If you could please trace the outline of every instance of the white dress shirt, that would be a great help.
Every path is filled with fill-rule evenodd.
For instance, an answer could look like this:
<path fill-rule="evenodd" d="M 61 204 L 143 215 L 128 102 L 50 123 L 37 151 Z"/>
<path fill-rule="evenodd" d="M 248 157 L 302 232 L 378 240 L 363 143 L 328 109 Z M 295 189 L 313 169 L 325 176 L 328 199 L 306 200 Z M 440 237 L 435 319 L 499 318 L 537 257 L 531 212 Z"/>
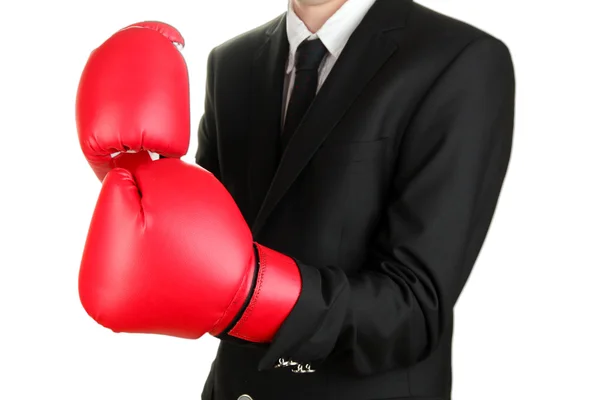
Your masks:
<path fill-rule="evenodd" d="M 289 43 L 289 54 L 286 69 L 286 75 L 284 81 L 284 91 L 283 95 L 285 100 L 282 111 L 283 115 L 282 122 L 284 121 L 292 91 L 290 89 L 295 77 L 295 56 L 298 46 L 306 39 L 313 40 L 319 38 L 328 51 L 319 68 L 319 79 L 317 88 L 318 92 L 340 55 L 351 35 L 376 0 L 347 0 L 325 23 L 315 34 L 311 33 L 304 23 L 295 13 L 293 7 L 293 0 L 289 0 L 286 22 L 287 35 Z"/>

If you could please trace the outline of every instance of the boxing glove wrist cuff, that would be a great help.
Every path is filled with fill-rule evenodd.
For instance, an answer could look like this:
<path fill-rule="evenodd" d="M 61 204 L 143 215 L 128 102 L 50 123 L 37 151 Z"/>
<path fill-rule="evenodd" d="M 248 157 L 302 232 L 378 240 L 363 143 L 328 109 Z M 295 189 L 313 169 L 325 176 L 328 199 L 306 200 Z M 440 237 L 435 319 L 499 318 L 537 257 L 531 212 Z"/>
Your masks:
<path fill-rule="evenodd" d="M 262 343 L 271 342 L 274 336 L 295 305 L 300 295 L 301 289 L 301 276 L 297 265 L 293 259 L 259 244 L 255 244 L 257 250 L 259 267 L 254 290 L 250 300 L 239 320 L 228 333 L 231 336 L 251 342 Z"/>
<path fill-rule="evenodd" d="M 123 153 L 119 154 L 114 157 L 109 156 L 101 157 L 102 156 L 94 157 L 88 156 L 88 162 L 94 172 L 100 181 L 102 182 L 108 172 L 113 169 L 118 168 L 123 168 L 133 172 L 136 167 L 145 163 L 153 161 L 152 160 L 150 153 L 146 151 L 142 151 L 134 153 Z"/>

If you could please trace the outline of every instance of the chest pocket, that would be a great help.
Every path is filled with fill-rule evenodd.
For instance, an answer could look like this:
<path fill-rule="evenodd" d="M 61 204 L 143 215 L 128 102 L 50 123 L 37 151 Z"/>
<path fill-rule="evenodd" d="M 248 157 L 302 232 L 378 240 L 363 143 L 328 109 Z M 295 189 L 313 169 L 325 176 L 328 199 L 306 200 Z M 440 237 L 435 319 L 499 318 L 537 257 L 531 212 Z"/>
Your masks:
<path fill-rule="evenodd" d="M 327 141 L 320 147 L 315 156 L 315 160 L 320 164 L 333 165 L 345 165 L 363 163 L 381 159 L 385 154 L 385 150 L 388 143 L 387 137 L 372 141 Z"/>

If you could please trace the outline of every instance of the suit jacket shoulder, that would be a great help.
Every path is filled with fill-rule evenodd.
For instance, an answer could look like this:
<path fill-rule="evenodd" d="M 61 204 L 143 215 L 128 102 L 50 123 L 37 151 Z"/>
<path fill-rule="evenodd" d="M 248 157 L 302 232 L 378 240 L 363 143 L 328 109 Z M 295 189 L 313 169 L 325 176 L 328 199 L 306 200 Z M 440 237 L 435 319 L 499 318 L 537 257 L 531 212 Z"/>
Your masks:
<path fill-rule="evenodd" d="M 229 62 L 237 66 L 246 56 L 250 62 L 258 49 L 265 43 L 265 39 L 269 32 L 273 30 L 277 25 L 285 20 L 285 12 L 258 27 L 242 33 L 218 45 L 211 50 L 216 61 L 222 60 L 229 60 Z"/>

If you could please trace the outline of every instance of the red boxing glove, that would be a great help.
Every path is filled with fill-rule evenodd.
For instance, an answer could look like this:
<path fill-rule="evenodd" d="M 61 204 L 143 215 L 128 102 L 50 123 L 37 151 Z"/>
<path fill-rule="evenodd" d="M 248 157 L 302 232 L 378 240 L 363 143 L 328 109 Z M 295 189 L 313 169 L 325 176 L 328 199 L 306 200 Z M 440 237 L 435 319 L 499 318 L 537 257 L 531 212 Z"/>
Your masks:
<path fill-rule="evenodd" d="M 216 336 L 223 333 L 252 342 L 269 342 L 293 308 L 300 294 L 301 280 L 297 265 L 291 258 L 253 242 L 251 232 L 230 194 L 210 172 L 176 159 L 163 159 L 138 166 L 132 171 L 119 168 L 111 170 L 104 180 L 91 223 L 82 259 L 79 280 L 80 299 L 84 308 L 96 322 L 116 332 L 163 334 L 186 338 L 198 338 L 207 332 Z"/>
<path fill-rule="evenodd" d="M 102 180 L 109 170 L 118 166 L 128 167 L 150 160 L 150 151 L 167 157 L 179 158 L 187 153 L 190 139 L 190 102 L 188 73 L 186 63 L 176 45 L 183 46 L 185 41 L 175 28 L 160 22 L 141 22 L 120 30 L 92 52 L 83 71 L 79 84 L 76 101 L 76 120 L 80 145 L 85 156 L 98 178 Z M 134 157 L 122 153 L 138 153 Z"/>

